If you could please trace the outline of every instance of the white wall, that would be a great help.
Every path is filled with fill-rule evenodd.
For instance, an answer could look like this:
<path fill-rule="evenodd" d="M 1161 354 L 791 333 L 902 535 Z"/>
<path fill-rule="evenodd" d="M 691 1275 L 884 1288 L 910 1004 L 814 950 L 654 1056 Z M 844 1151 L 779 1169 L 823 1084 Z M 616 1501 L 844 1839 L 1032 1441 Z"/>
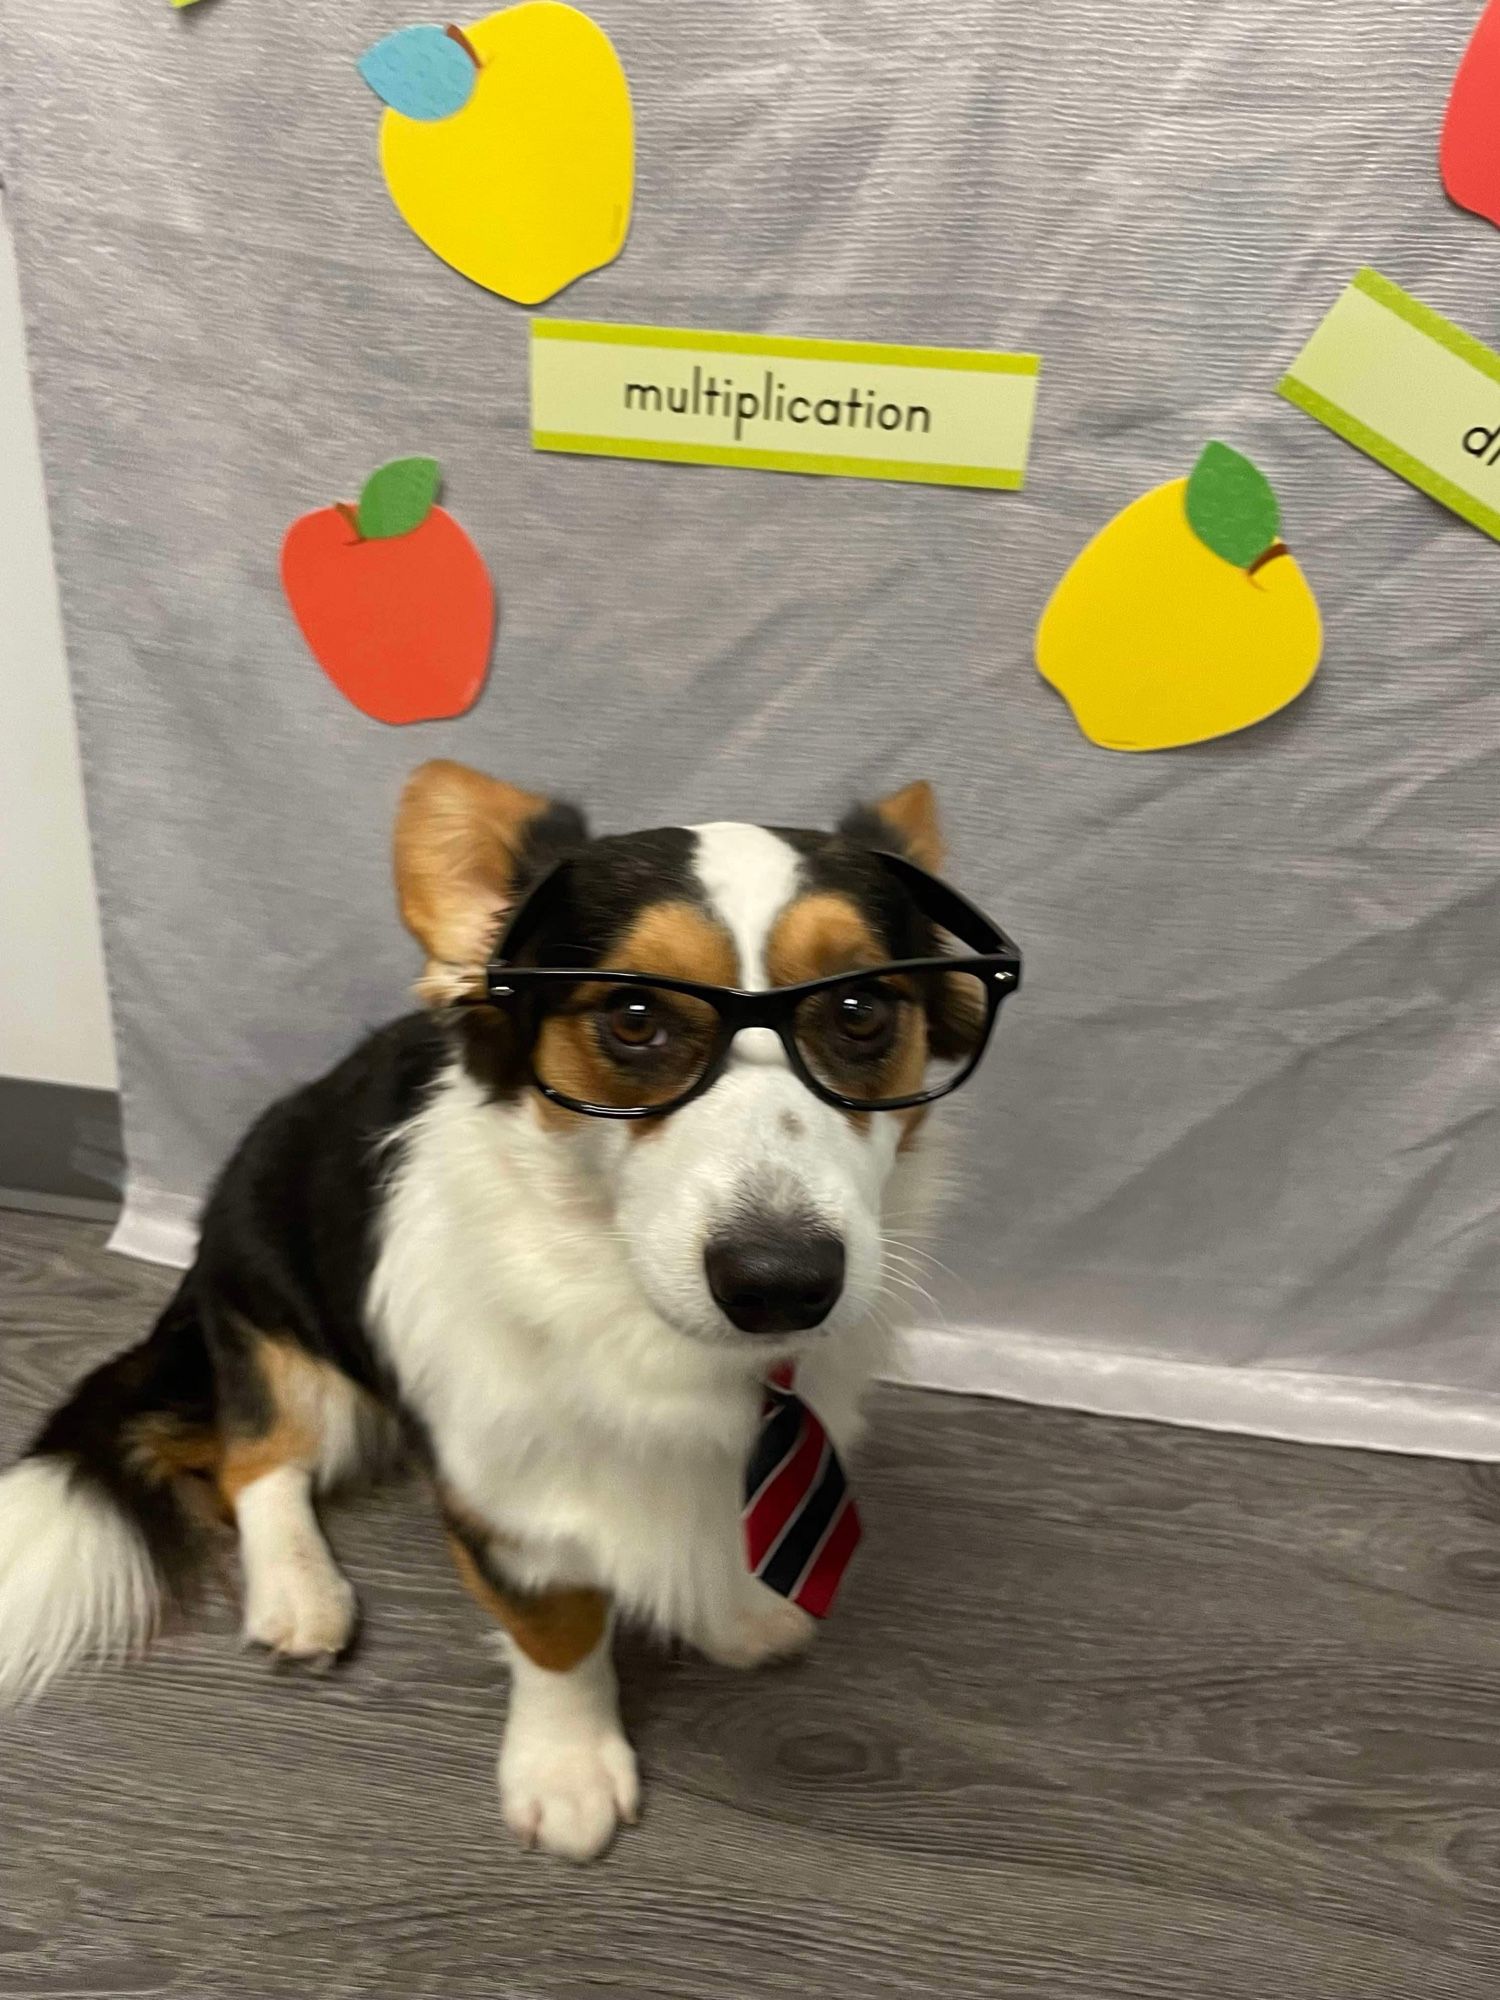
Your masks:
<path fill-rule="evenodd" d="M 35 424 L 28 382 L 15 262 L 4 210 L 0 203 L 0 1075 L 113 1089 L 116 1077 L 80 774 Z"/>

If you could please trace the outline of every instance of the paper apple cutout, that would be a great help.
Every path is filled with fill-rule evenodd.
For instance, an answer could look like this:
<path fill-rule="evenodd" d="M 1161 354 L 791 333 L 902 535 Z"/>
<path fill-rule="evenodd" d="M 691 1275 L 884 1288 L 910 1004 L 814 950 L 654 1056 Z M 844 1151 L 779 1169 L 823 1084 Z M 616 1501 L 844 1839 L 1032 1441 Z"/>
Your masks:
<path fill-rule="evenodd" d="M 1444 189 L 1455 203 L 1500 225 L 1500 0 L 1490 0 L 1467 48 L 1455 78 L 1441 136 L 1439 160 Z"/>
<path fill-rule="evenodd" d="M 380 165 L 394 204 L 410 228 L 437 256 L 476 283 L 519 304 L 536 305 L 618 256 L 629 229 L 634 180 L 634 129 L 629 84 L 613 44 L 594 20 L 560 0 L 524 0 L 459 28 L 420 27 L 399 31 L 366 53 L 359 71 L 387 106 L 380 123 Z"/>
<path fill-rule="evenodd" d="M 377 721 L 397 725 L 453 717 L 470 709 L 484 682 L 495 629 L 495 593 L 483 560 L 462 527 L 435 503 L 439 466 L 432 458 L 409 457 L 384 465 L 367 480 L 357 507 L 341 502 L 298 518 L 287 532 L 281 551 L 281 585 L 304 638 L 325 673 L 353 705 Z"/>
<path fill-rule="evenodd" d="M 1070 567 L 1044 610 L 1035 639 L 1039 673 L 1065 697 L 1084 736 L 1110 751 L 1147 752 L 1200 743 L 1256 724 L 1297 698 L 1313 678 L 1323 646 L 1320 615 L 1312 590 L 1279 535 L 1279 507 L 1268 481 L 1248 459 L 1219 442 L 1207 444 L 1190 477 L 1154 489 L 1130 504 L 1095 536 Z"/>

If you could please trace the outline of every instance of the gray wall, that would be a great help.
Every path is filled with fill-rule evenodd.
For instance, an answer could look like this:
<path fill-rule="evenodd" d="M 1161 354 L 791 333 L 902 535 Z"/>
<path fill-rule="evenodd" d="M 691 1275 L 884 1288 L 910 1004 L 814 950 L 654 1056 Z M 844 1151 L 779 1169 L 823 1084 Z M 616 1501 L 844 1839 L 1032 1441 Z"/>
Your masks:
<path fill-rule="evenodd" d="M 1030 490 L 1008 496 L 531 456 L 526 436 L 525 315 L 450 273 L 397 220 L 373 163 L 377 111 L 351 61 L 410 12 L 399 1 L 38 6 L 3 0 L 3 165 L 15 204 L 140 1213 L 178 1214 L 256 1107 L 400 1005 L 413 960 L 391 913 L 385 830 L 402 773 L 421 756 L 451 753 L 588 801 L 604 827 L 708 815 L 818 819 L 854 794 L 929 772 L 945 793 L 961 879 L 1023 939 L 1030 981 L 966 1110 L 975 1164 L 943 1257 L 942 1307 L 980 1353 L 1022 1335 L 1095 1359 L 1122 1351 L 1487 1391 L 1498 1282 L 1500 550 L 1273 397 L 1275 379 L 1355 268 L 1368 261 L 1487 339 L 1496 337 L 1500 236 L 1445 204 L 1432 162 L 1441 110 L 1475 0 L 1372 9 L 1364 0 L 946 0 L 596 0 L 633 83 L 640 136 L 636 220 L 625 255 L 555 305 L 576 316 L 1037 350 L 1046 358 Z M 1090 747 L 1030 666 L 1030 632 L 1047 592 L 1084 539 L 1128 498 L 1187 467 L 1211 434 L 1250 452 L 1271 476 L 1330 632 L 1320 681 L 1290 713 L 1238 739 L 1139 761 Z M 502 592 L 502 632 L 488 693 L 461 722 L 392 732 L 357 716 L 307 658 L 277 591 L 276 550 L 286 523 L 400 449 L 430 449 Z"/>
<path fill-rule="evenodd" d="M 77 746 L 33 407 L 25 353 L 17 273 L 7 211 L 0 196 L 0 718 L 0 940 L 4 940 L 0 998 L 0 1077 L 65 1087 L 112 1090 L 117 1081 Z"/>

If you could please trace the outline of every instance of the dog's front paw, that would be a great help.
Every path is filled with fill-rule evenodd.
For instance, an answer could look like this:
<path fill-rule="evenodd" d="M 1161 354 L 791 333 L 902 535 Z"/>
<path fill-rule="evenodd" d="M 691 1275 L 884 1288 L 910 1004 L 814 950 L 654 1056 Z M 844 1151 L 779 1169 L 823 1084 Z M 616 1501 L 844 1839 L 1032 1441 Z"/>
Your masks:
<path fill-rule="evenodd" d="M 305 1564 L 289 1561 L 259 1568 L 248 1585 L 242 1631 L 246 1644 L 264 1647 L 278 1659 L 322 1666 L 331 1664 L 351 1643 L 357 1619 L 357 1602 L 352 1587 L 332 1564 Z"/>
<path fill-rule="evenodd" d="M 792 1602 L 763 1585 L 756 1584 L 756 1597 L 737 1606 L 723 1621 L 697 1636 L 698 1649 L 719 1665 L 747 1669 L 791 1658 L 807 1649 L 816 1633 L 816 1621 Z"/>
<path fill-rule="evenodd" d="M 537 1848 L 581 1863 L 597 1857 L 609 1846 L 620 1823 L 634 1824 L 639 1814 L 639 1783 L 635 1756 L 624 1736 L 614 1729 L 591 1738 L 546 1735 L 524 1729 L 508 1731 L 501 1750 L 498 1771 L 502 1808 L 506 1823 L 527 1848 Z"/>

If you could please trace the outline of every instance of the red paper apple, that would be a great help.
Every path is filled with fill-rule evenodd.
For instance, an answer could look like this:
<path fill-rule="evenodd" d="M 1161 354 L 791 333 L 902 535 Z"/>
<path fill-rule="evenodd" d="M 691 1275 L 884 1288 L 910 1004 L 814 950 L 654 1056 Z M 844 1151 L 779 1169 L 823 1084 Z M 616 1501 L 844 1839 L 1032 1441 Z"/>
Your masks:
<path fill-rule="evenodd" d="M 1440 143 L 1440 168 L 1445 188 L 1452 201 L 1500 225 L 1500 0 L 1490 0 L 1469 44 L 1454 81 Z"/>
<path fill-rule="evenodd" d="M 357 507 L 342 502 L 295 520 L 282 543 L 281 576 L 286 597 L 309 648 L 334 684 L 360 711 L 384 723 L 401 724 L 457 716 L 473 705 L 485 677 L 495 626 L 495 595 L 483 560 L 459 524 L 434 502 L 440 475 L 436 460 L 416 457 L 392 461 L 370 476 Z"/>

